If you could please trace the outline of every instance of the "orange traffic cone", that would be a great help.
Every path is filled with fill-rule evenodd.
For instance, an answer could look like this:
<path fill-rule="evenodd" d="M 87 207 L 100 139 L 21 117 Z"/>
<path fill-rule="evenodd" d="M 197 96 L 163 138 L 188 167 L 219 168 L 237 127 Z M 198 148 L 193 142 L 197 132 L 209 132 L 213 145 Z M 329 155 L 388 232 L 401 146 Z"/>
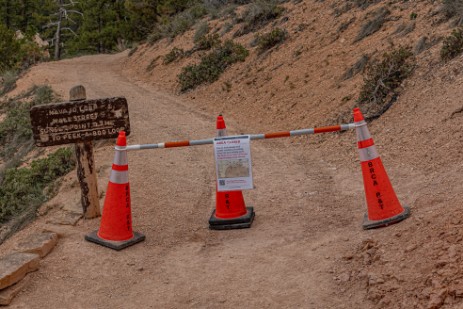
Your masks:
<path fill-rule="evenodd" d="M 121 131 L 118 137 L 115 149 L 116 151 L 105 199 L 102 217 L 99 230 L 91 233 L 85 236 L 86 240 L 92 242 L 117 250 L 122 249 L 144 240 L 145 236 L 139 233 L 132 231 L 131 204 L 130 195 L 130 188 L 128 178 L 128 169 L 126 133 Z"/>
<path fill-rule="evenodd" d="M 253 207 L 246 207 L 243 196 L 242 191 L 230 191 L 220 192 L 216 189 L 216 208 L 213 212 L 209 220 L 209 229 L 222 230 L 232 229 L 249 228 L 251 225 L 255 216 Z M 217 119 L 217 136 L 219 137 L 226 136 L 226 126 L 223 118 L 220 114 Z"/>
<path fill-rule="evenodd" d="M 387 226 L 401 221 L 409 217 L 410 213 L 410 209 L 406 206 L 402 207 L 395 193 L 372 139 L 365 120 L 359 108 L 355 108 L 353 112 L 356 129 L 359 153 L 362 169 L 368 214 L 365 214 L 363 229 L 369 229 Z"/>

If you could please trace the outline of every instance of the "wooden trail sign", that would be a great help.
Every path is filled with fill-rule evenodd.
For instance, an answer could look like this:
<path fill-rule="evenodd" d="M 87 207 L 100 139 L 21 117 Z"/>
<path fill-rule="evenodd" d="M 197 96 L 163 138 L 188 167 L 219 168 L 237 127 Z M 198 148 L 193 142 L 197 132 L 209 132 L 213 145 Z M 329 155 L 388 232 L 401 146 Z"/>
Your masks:
<path fill-rule="evenodd" d="M 31 108 L 30 113 L 33 135 L 36 145 L 40 147 L 75 143 L 75 147 L 77 163 L 77 173 L 81 188 L 81 200 L 85 218 L 92 218 L 100 216 L 98 189 L 93 152 L 93 140 L 112 138 L 116 138 L 121 130 L 125 131 L 128 136 L 130 132 L 130 126 L 127 101 L 123 97 L 86 100 L 86 92 L 84 87 L 80 85 L 73 87 L 70 91 L 70 102 L 35 106 Z"/>
<path fill-rule="evenodd" d="M 130 128 L 127 101 L 122 97 L 116 98 L 106 98 L 102 99 L 74 101 L 62 103 L 33 106 L 30 112 L 33 134 L 36 145 L 40 147 L 95 140 L 99 139 L 116 138 L 121 130 L 125 131 L 128 136 L 130 133 Z"/>

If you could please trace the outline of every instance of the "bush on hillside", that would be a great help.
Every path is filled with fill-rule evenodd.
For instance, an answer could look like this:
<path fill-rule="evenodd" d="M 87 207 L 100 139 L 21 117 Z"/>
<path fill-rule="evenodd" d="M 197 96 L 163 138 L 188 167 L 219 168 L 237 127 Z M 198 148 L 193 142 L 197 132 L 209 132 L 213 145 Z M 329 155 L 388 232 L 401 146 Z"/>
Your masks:
<path fill-rule="evenodd" d="M 163 64 L 166 65 L 171 63 L 180 58 L 184 56 L 185 53 L 184 50 L 176 47 L 174 47 L 169 53 L 164 56 L 163 60 Z"/>
<path fill-rule="evenodd" d="M 235 37 L 244 35 L 251 32 L 259 29 L 266 25 L 271 21 L 281 16 L 284 12 L 284 8 L 278 5 L 282 1 L 274 0 L 267 1 L 261 0 L 257 0 L 249 5 L 248 9 L 244 13 L 238 20 L 238 22 L 244 22 L 243 27 L 235 33 Z"/>
<path fill-rule="evenodd" d="M 18 78 L 18 75 L 16 71 L 8 70 L 10 71 L 6 71 L 0 76 L 1 81 L 0 86 L 0 96 L 2 96 L 7 93 L 14 89 L 16 86 L 16 82 Z"/>
<path fill-rule="evenodd" d="M 364 54 L 359 58 L 355 64 L 354 64 L 342 75 L 341 80 L 346 80 L 350 79 L 359 73 L 363 72 L 368 62 L 370 57 L 368 55 Z"/>
<path fill-rule="evenodd" d="M 183 92 L 196 87 L 204 83 L 211 83 L 217 80 L 220 76 L 228 67 L 237 62 L 245 60 L 249 53 L 243 46 L 232 41 L 228 40 L 208 54 L 202 57 L 200 63 L 184 67 L 178 77 L 181 92 Z"/>
<path fill-rule="evenodd" d="M 196 28 L 196 30 L 194 36 L 194 41 L 195 43 L 208 34 L 210 30 L 209 26 L 207 22 L 201 22 Z"/>
<path fill-rule="evenodd" d="M 221 42 L 219 34 L 215 34 L 205 35 L 197 40 L 194 49 L 197 50 L 209 50 L 216 47 L 220 46 Z"/>
<path fill-rule="evenodd" d="M 366 37 L 371 35 L 380 30 L 383 25 L 386 21 L 387 16 L 390 14 L 390 11 L 384 7 L 381 8 L 374 12 L 374 16 L 364 24 L 354 40 L 354 43 L 359 41 L 365 38 Z"/>
<path fill-rule="evenodd" d="M 463 18 L 463 2 L 460 0 L 444 0 L 443 3 L 443 10 L 446 15 L 448 18 L 455 17 L 459 18 L 460 19 L 459 24 Z"/>
<path fill-rule="evenodd" d="M 404 80 L 411 75 L 415 67 L 415 60 L 410 48 L 400 47 L 392 51 L 384 53 L 381 59 L 370 61 L 366 68 L 366 73 L 364 77 L 364 85 L 362 86 L 358 101 L 367 118 L 376 118 L 383 114 L 390 106 L 394 100 L 392 99 L 397 95 L 397 90 Z M 389 97 L 389 101 L 385 100 Z"/>
<path fill-rule="evenodd" d="M 13 217 L 27 211 L 34 213 L 38 206 L 49 198 L 44 189 L 59 177 L 65 175 L 75 167 L 75 160 L 73 156 L 73 151 L 69 148 L 62 148 L 51 154 L 47 158 L 36 160 L 31 163 L 30 167 L 18 168 L 10 168 L 6 170 L 2 178 L 0 189 L 0 223 L 4 223 Z"/>
<path fill-rule="evenodd" d="M 32 106 L 50 103 L 54 101 L 55 98 L 52 89 L 48 86 L 37 86 L 32 88 L 18 97 L 12 99 L 5 104 L 3 112 L 7 116 L 0 123 L 0 158 L 5 159 L 13 157 L 20 149 L 23 144 L 32 144 L 32 132 L 30 118 L 30 109 Z"/>
<path fill-rule="evenodd" d="M 459 28 L 452 31 L 451 35 L 450 35 L 444 39 L 440 54 L 442 60 L 446 61 L 450 60 L 454 58 L 463 52 L 463 28 Z"/>
<path fill-rule="evenodd" d="M 167 15 L 161 17 L 159 24 L 157 24 L 147 38 L 148 43 L 151 45 L 164 38 L 174 38 L 178 35 L 182 34 L 189 30 L 199 19 L 208 13 L 206 9 L 202 4 L 198 3 L 190 7 L 185 10 L 180 12 L 173 16 Z"/>
<path fill-rule="evenodd" d="M 273 30 L 268 33 L 256 36 L 256 40 L 258 49 L 258 53 L 260 54 L 274 47 L 275 46 L 280 44 L 287 39 L 288 35 L 288 33 L 285 29 L 275 28 Z"/>

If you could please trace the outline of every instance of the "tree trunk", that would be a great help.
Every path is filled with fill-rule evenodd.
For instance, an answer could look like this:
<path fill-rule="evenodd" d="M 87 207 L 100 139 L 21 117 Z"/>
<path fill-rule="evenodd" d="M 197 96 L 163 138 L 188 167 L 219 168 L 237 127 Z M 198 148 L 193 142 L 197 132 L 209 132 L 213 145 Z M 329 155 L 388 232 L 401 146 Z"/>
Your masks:
<path fill-rule="evenodd" d="M 61 27 L 62 17 L 61 6 L 59 12 L 59 17 L 56 31 L 55 36 L 55 45 L 54 58 L 55 60 L 59 60 L 60 59 L 61 51 L 60 41 L 61 31 Z"/>

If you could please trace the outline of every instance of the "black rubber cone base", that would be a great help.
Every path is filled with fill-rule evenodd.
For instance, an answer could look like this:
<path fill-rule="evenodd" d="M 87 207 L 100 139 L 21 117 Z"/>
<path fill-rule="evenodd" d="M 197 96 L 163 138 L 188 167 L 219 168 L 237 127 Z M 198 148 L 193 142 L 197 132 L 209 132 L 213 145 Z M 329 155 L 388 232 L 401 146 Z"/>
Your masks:
<path fill-rule="evenodd" d="M 213 211 L 209 220 L 209 228 L 213 230 L 224 230 L 235 229 L 250 228 L 255 216 L 255 211 L 254 213 L 253 207 L 246 207 L 247 213 L 241 217 L 224 219 L 218 218 L 215 215 L 215 210 Z"/>
<path fill-rule="evenodd" d="M 363 229 L 372 229 L 376 228 L 385 227 L 389 225 L 397 223 L 409 217 L 410 215 L 410 208 L 407 206 L 403 206 L 404 210 L 403 212 L 397 215 L 387 219 L 373 221 L 375 220 L 368 220 L 368 216 L 369 215 L 365 214 L 363 225 Z"/>
<path fill-rule="evenodd" d="M 134 236 L 131 239 L 123 241 L 116 241 L 106 240 L 101 238 L 97 235 L 97 231 L 95 231 L 85 236 L 85 240 L 113 249 L 118 251 L 135 244 L 137 243 L 145 240 L 145 235 L 142 234 L 137 232 L 133 232 Z"/>

